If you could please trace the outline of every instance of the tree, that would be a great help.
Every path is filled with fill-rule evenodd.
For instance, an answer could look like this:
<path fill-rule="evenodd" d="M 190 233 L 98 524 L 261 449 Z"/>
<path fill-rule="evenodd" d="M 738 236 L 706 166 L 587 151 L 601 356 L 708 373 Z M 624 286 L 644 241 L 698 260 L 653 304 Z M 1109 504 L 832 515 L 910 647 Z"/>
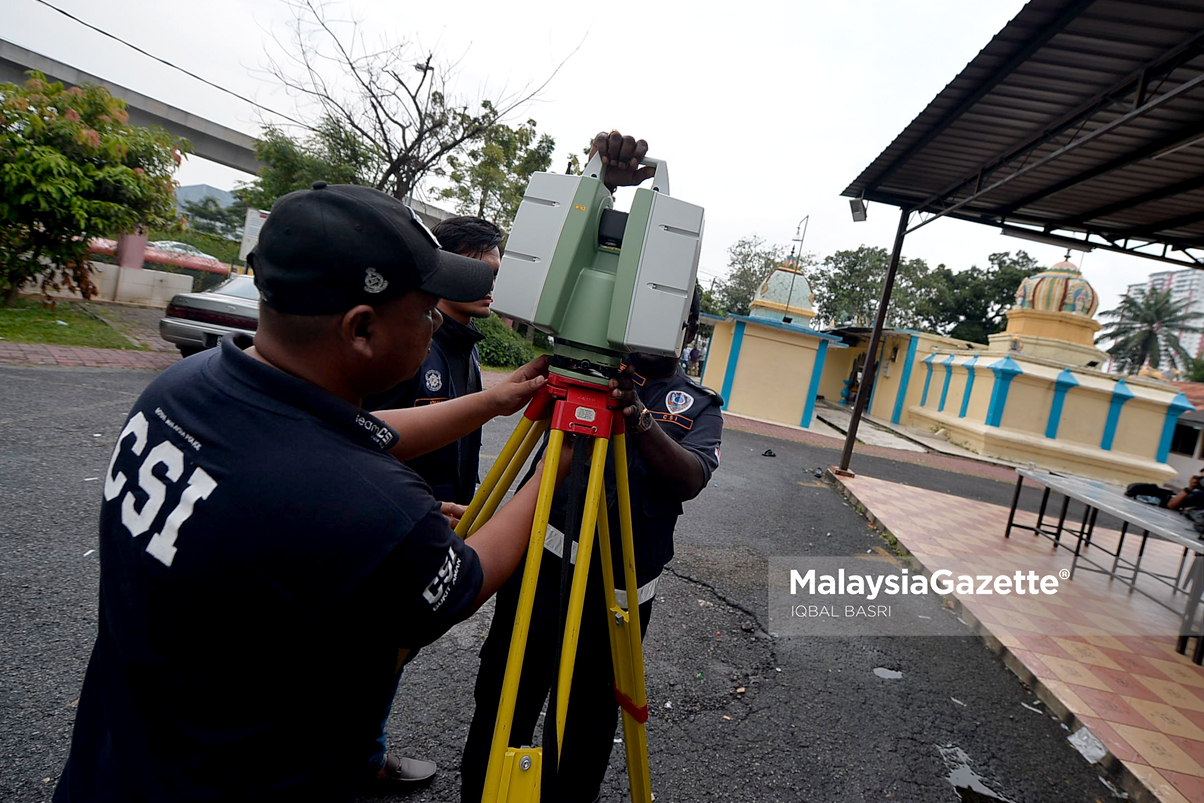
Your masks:
<path fill-rule="evenodd" d="M 1191 358 L 1188 362 L 1182 376 L 1183 381 L 1200 383 L 1204 382 L 1204 358 Z"/>
<path fill-rule="evenodd" d="M 714 289 L 707 289 L 703 291 L 701 302 L 700 311 L 703 314 L 723 316 L 726 312 L 719 299 L 718 294 Z"/>
<path fill-rule="evenodd" d="M 345 153 L 349 164 L 371 164 L 362 182 L 402 199 L 410 197 L 423 178 L 467 144 L 479 141 L 493 126 L 536 96 L 547 82 L 530 92 L 525 87 L 512 94 L 469 102 L 450 92 L 454 66 L 438 62 L 432 53 L 420 54 L 410 43 L 382 40 L 370 47 L 356 23 L 334 20 L 321 0 L 285 0 L 293 13 L 287 42 L 278 42 L 284 55 L 270 60 L 267 70 L 302 106 L 318 109 L 321 120 L 337 122 L 336 131 L 349 137 L 344 142 L 354 153 Z"/>
<path fill-rule="evenodd" d="M 1147 363 L 1156 369 L 1168 362 L 1173 367 L 1181 369 L 1190 366 L 1192 357 L 1180 344 L 1179 335 L 1185 333 L 1197 333 L 1204 330 L 1197 322 L 1204 318 L 1204 313 L 1187 311 L 1193 301 L 1189 299 L 1173 300 L 1170 292 L 1150 288 L 1122 297 L 1116 309 L 1100 312 L 1100 317 L 1110 321 L 1099 333 L 1096 342 L 1112 341 L 1111 347 L 1107 350 L 1120 370 L 1129 374 L 1137 373 Z"/>
<path fill-rule="evenodd" d="M 883 248 L 863 245 L 854 250 L 839 251 L 825 258 L 810 276 L 816 301 L 817 319 L 834 325 L 873 326 L 889 262 L 889 253 Z M 913 327 L 921 325 L 922 315 L 921 305 L 929 270 L 923 259 L 900 259 L 886 322 L 896 326 Z"/>
<path fill-rule="evenodd" d="M 251 182 L 238 185 L 234 192 L 239 201 L 254 208 L 269 210 L 278 198 L 290 192 L 310 188 L 315 181 L 322 180 L 332 184 L 350 184 L 371 185 L 375 163 L 368 148 L 356 141 L 354 132 L 340 126 L 339 120 L 326 117 L 310 135 L 303 137 L 290 136 L 276 126 L 266 126 L 256 146 L 257 156 L 262 165 L 259 176 Z"/>
<path fill-rule="evenodd" d="M 728 274 L 718 282 L 714 295 L 720 309 L 727 314 L 748 315 L 751 301 L 759 287 L 782 262 L 787 254 L 783 246 L 767 244 L 764 239 L 754 234 L 740 239 L 729 248 Z"/>
<path fill-rule="evenodd" d="M 1042 270 L 1042 265 L 1021 249 L 1014 256 L 1009 252 L 994 253 L 988 257 L 989 267 L 983 269 L 975 265 L 956 273 L 942 264 L 932 270 L 918 288 L 919 296 L 916 311 L 924 327 L 956 339 L 985 344 L 990 335 L 1005 330 L 1006 312 L 1013 304 L 1016 290 L 1024 279 Z"/>
<path fill-rule="evenodd" d="M 246 204 L 237 201 L 224 209 L 213 196 L 206 196 L 198 201 L 184 201 L 183 206 L 190 228 L 198 232 L 226 237 L 232 237 L 242 229 L 245 219 Z"/>
<path fill-rule="evenodd" d="M 436 167 L 436 174 L 449 176 L 455 186 L 441 190 L 439 197 L 456 200 L 457 212 L 489 219 L 504 230 L 508 229 L 516 213 L 531 174 L 549 169 L 555 142 L 549 135 L 537 135 L 535 120 L 528 120 L 524 125 L 513 127 L 498 123 L 487 130 L 477 146 L 469 150 L 464 157 L 454 155 L 448 156 L 449 172 Z"/>
<path fill-rule="evenodd" d="M 174 188 L 171 177 L 188 143 L 160 129 L 130 126 L 124 103 L 112 97 L 103 87 L 85 85 L 68 89 L 35 71 L 24 85 L 0 83 L 0 293 L 10 305 L 25 282 L 40 275 L 43 293 L 67 287 L 87 299 L 96 293 L 89 262 L 89 238 L 144 226 L 170 225 L 175 219 Z"/>

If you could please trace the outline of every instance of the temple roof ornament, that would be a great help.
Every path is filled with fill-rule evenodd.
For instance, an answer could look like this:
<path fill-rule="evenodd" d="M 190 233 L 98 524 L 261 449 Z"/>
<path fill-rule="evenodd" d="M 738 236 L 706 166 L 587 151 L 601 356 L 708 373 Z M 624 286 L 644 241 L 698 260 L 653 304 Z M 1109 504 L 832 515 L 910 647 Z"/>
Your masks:
<path fill-rule="evenodd" d="M 788 260 L 776 268 L 757 290 L 750 305 L 750 317 L 780 320 L 784 317 L 800 317 L 808 319 L 814 317 L 813 294 L 810 284 L 803 272 L 794 261 Z"/>
<path fill-rule="evenodd" d="M 1014 309 L 1029 309 L 1048 312 L 1064 312 L 1093 318 L 1098 306 L 1098 297 L 1092 286 L 1084 279 L 1077 266 L 1065 259 L 1047 270 L 1024 279 L 1016 291 Z"/>

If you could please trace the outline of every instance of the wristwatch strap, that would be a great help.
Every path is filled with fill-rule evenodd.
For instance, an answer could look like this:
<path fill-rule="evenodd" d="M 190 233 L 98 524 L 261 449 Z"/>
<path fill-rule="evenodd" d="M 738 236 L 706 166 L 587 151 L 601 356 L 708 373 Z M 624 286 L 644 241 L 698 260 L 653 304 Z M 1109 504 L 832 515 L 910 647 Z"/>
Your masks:
<path fill-rule="evenodd" d="M 634 433 L 638 434 L 646 432 L 652 428 L 654 421 L 651 411 L 641 403 L 639 409 L 638 419 L 637 424 L 631 429 Z"/>

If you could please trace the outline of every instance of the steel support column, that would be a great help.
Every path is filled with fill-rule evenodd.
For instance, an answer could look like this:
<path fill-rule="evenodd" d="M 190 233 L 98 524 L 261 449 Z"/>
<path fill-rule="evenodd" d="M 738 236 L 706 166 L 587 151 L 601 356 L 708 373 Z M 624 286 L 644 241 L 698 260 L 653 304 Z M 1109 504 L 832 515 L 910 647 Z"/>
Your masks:
<path fill-rule="evenodd" d="M 875 357 L 878 352 L 887 311 L 892 294 L 903 243 L 906 234 L 910 211 L 909 207 L 902 207 L 893 247 L 878 309 L 867 352 L 867 358 L 863 373 L 863 379 L 858 392 L 839 465 L 840 471 L 847 471 L 850 461 L 860 421 L 865 409 L 869 394 L 866 390 L 866 378 L 872 383 L 877 378 L 873 375 L 877 368 Z"/>

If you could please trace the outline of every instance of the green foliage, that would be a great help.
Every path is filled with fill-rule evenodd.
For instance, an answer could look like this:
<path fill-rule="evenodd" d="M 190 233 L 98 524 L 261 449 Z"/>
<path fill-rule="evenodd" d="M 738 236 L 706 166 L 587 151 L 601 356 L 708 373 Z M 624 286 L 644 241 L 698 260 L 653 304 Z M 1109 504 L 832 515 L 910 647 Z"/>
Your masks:
<path fill-rule="evenodd" d="M 491 314 L 489 318 L 475 320 L 476 326 L 486 337 L 478 343 L 478 350 L 482 364 L 495 367 L 516 368 L 535 358 L 537 353 L 533 346 L 520 335 L 508 326 L 495 314 Z"/>
<path fill-rule="evenodd" d="M 1204 358 L 1189 358 L 1182 377 L 1183 381 L 1196 382 L 1204 383 Z"/>
<path fill-rule="evenodd" d="M 1119 306 L 1112 310 L 1100 312 L 1100 317 L 1110 321 L 1098 334 L 1096 342 L 1113 341 L 1108 351 L 1120 371 L 1134 375 L 1147 363 L 1154 368 L 1161 368 L 1165 363 L 1178 369 L 1191 366 L 1192 358 L 1179 342 L 1179 334 L 1204 332 L 1199 322 L 1204 317 L 1204 313 L 1190 312 L 1191 299 L 1172 300 L 1170 292 L 1150 288 L 1121 298 Z"/>
<path fill-rule="evenodd" d="M 810 274 L 818 320 L 832 325 L 873 326 L 889 262 L 889 254 L 885 248 L 861 245 L 858 249 L 839 251 L 829 256 Z M 921 307 L 929 270 L 925 260 L 900 258 L 886 321 L 890 325 L 909 328 L 921 326 L 923 318 Z"/>
<path fill-rule="evenodd" d="M 0 337 L 5 342 L 30 343 L 70 346 L 80 346 L 134 350 L 140 348 L 90 312 L 86 303 L 60 301 L 52 304 L 20 297 L 12 305 L 0 308 Z"/>
<path fill-rule="evenodd" d="M 142 225 L 167 226 L 175 217 L 174 189 L 171 176 L 187 143 L 160 129 L 130 126 L 124 103 L 112 97 L 104 87 L 88 86 L 67 88 L 35 72 L 24 85 L 0 83 L 0 292 L 11 303 L 20 287 L 41 274 L 43 292 L 67 287 L 88 298 L 96 293 L 88 263 L 88 239 L 107 232 L 132 230 Z"/>
<path fill-rule="evenodd" d="M 514 128 L 498 123 L 489 128 L 476 146 L 463 157 L 452 155 L 448 157 L 449 172 L 437 167 L 436 175 L 447 175 L 455 185 L 440 191 L 439 198 L 455 200 L 457 213 L 488 219 L 504 230 L 508 229 L 516 212 L 531 174 L 549 169 L 555 141 L 547 134 L 537 136 L 535 120 L 528 120 L 525 124 Z"/>
<path fill-rule="evenodd" d="M 748 315 L 750 304 L 757 290 L 786 256 L 785 248 L 777 245 L 768 245 L 763 238 L 753 235 L 742 238 L 728 248 L 729 272 L 718 284 L 711 298 L 711 310 L 723 310 L 714 314 Z M 709 311 L 704 305 L 704 311 Z"/>
<path fill-rule="evenodd" d="M 989 265 L 985 270 L 975 265 L 957 273 L 942 265 L 932 270 L 924 281 L 917 310 L 925 328 L 956 339 L 985 344 L 990 335 L 1003 331 L 1006 324 L 1005 312 L 1013 305 L 1016 290 L 1024 279 L 1043 270 L 1043 266 L 1021 249 L 1014 256 L 1009 252 L 994 253 L 988 257 Z"/>
<path fill-rule="evenodd" d="M 195 232 L 220 236 L 226 238 L 234 237 L 243 227 L 247 207 L 246 203 L 236 202 L 225 208 L 221 207 L 216 198 L 206 195 L 199 201 L 185 201 L 183 205 L 190 229 Z"/>
<path fill-rule="evenodd" d="M 269 211 L 278 198 L 290 192 L 310 188 L 315 181 L 324 180 L 331 184 L 373 184 L 373 172 L 377 161 L 370 147 L 356 138 L 354 132 L 345 129 L 333 117 L 326 117 L 309 137 L 302 138 L 290 136 L 274 126 L 266 126 L 256 146 L 257 157 L 263 165 L 257 178 L 251 182 L 238 185 L 233 192 L 242 205 Z"/>

